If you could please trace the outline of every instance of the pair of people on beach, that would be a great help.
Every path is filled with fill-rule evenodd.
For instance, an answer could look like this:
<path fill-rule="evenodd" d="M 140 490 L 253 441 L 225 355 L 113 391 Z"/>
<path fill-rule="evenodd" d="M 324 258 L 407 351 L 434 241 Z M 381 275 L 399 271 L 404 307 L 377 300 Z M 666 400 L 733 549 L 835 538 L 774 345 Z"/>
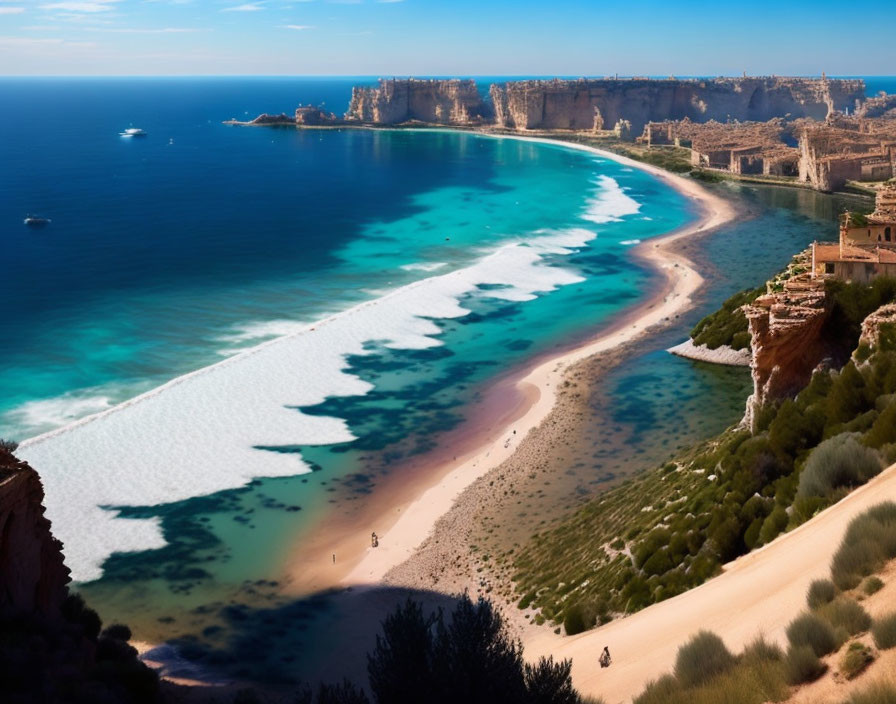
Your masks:
<path fill-rule="evenodd" d="M 601 655 L 599 659 L 599 663 L 602 668 L 609 667 L 611 663 L 611 658 L 608 646 L 605 646 Z"/>

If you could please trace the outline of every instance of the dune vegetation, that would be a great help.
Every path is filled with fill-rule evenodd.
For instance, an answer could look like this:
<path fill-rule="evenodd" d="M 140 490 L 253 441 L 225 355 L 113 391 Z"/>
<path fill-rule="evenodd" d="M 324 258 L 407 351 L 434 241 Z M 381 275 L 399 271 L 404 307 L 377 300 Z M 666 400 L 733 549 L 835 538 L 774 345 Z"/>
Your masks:
<path fill-rule="evenodd" d="M 881 343 L 861 361 L 849 356 L 858 344 L 862 320 L 880 306 L 896 299 L 896 280 L 878 279 L 873 285 L 833 284 L 830 289 L 833 304 L 824 335 L 830 342 L 832 366 L 816 372 L 798 397 L 767 405 L 758 413 L 756 433 L 737 426 L 685 452 L 663 466 L 648 471 L 590 501 L 553 528 L 536 535 L 514 558 L 514 577 L 519 607 L 535 609 L 534 622 L 562 624 L 570 635 L 686 591 L 716 574 L 722 564 L 765 544 L 831 505 L 896 460 L 896 348 Z M 837 588 L 874 572 L 874 554 L 868 554 L 869 564 L 853 565 L 846 556 L 831 578 Z M 837 370 L 837 359 L 846 362 Z"/>
<path fill-rule="evenodd" d="M 891 520 L 896 508 L 896 503 L 886 502 L 875 506 L 852 520 L 831 565 L 832 580 L 814 580 L 806 591 L 808 610 L 796 615 L 786 628 L 787 652 L 759 637 L 738 655 L 732 655 L 719 635 L 701 630 L 679 648 L 673 673 L 665 674 L 648 684 L 642 693 L 634 699 L 634 704 L 698 704 L 704 702 L 725 702 L 729 704 L 758 704 L 787 701 L 795 688 L 813 682 L 834 667 L 841 679 L 851 680 L 862 674 L 877 658 L 875 651 L 859 638 L 870 630 L 876 647 L 881 650 L 896 646 L 896 613 L 873 620 L 857 600 L 865 598 L 864 589 L 852 587 L 844 590 L 836 587 L 837 558 L 853 550 L 859 542 L 864 542 L 880 555 L 890 555 L 885 560 L 863 563 L 875 572 L 896 556 L 890 548 L 896 537 L 896 520 Z M 878 683 L 856 691 L 845 704 L 874 704 L 894 701 L 895 690 L 891 685 Z"/>

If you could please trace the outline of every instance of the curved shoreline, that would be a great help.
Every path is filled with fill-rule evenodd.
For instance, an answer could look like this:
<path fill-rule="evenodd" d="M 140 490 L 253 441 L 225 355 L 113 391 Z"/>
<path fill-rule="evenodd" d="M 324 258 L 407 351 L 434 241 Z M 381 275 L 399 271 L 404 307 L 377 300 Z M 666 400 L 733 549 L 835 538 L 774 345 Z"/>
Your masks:
<path fill-rule="evenodd" d="M 652 174 L 697 204 L 700 215 L 696 220 L 670 233 L 643 242 L 634 248 L 632 254 L 664 277 L 642 302 L 630 309 L 597 336 L 560 354 L 536 361 L 519 375 L 504 381 L 512 399 L 498 423 L 472 439 L 469 445 L 452 447 L 456 457 L 426 468 L 424 477 L 403 488 L 402 496 L 388 499 L 370 518 L 370 524 L 376 526 L 380 541 L 378 548 L 371 549 L 365 533 L 359 537 L 357 532 L 337 542 L 319 546 L 317 559 L 288 565 L 288 591 L 295 593 L 336 583 L 344 587 L 358 587 L 379 583 L 394 569 L 404 565 L 434 533 L 440 520 L 457 506 L 460 493 L 510 459 L 531 431 L 539 427 L 556 406 L 557 388 L 570 366 L 601 353 L 611 351 L 645 334 L 647 330 L 681 313 L 692 305 L 692 297 L 704 281 L 691 261 L 670 247 L 683 238 L 706 233 L 732 220 L 735 210 L 727 201 L 706 191 L 698 183 L 647 164 L 585 145 L 537 137 L 479 133 L 486 137 L 534 142 L 584 151 Z M 337 566 L 322 558 L 331 552 L 341 555 Z M 324 565 L 321 582 L 307 572 Z"/>

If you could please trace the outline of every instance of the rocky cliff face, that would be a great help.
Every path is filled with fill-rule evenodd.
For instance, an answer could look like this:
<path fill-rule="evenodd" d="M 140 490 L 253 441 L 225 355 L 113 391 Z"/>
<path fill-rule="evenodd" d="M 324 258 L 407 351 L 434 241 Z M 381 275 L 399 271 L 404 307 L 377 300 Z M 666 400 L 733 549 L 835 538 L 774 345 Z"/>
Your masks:
<path fill-rule="evenodd" d="M 766 121 L 778 117 L 825 119 L 832 111 L 855 107 L 856 101 L 864 99 L 864 81 L 855 80 L 759 77 L 755 78 L 723 78 L 710 80 L 598 79 L 521 81 L 492 85 L 490 90 L 497 126 L 518 129 L 572 129 L 576 130 L 609 129 L 621 120 L 630 121 L 634 134 L 640 134 L 646 124 L 652 121 L 689 119 L 696 122 L 737 120 Z"/>
<path fill-rule="evenodd" d="M 474 81 L 470 80 L 456 80 L 381 79 L 377 87 L 354 87 L 350 104 L 346 116 L 346 120 L 382 125 L 393 125 L 415 120 L 428 123 L 440 124 L 463 125 L 481 121 L 487 110 Z"/>
<path fill-rule="evenodd" d="M 794 396 L 808 383 L 815 368 L 829 353 L 822 336 L 822 330 L 829 313 L 823 282 L 811 282 L 805 276 L 785 282 L 784 291 L 763 295 L 744 308 L 749 324 L 752 351 L 751 372 L 755 389 L 747 402 L 744 425 L 755 431 L 757 411 L 768 401 Z"/>
<path fill-rule="evenodd" d="M 16 617 L 35 617 L 52 622 L 60 618 L 60 609 L 66 596 L 69 572 L 63 563 L 61 543 L 52 536 L 49 522 L 44 516 L 42 484 L 36 472 L 5 449 L 0 448 L 0 620 Z"/>

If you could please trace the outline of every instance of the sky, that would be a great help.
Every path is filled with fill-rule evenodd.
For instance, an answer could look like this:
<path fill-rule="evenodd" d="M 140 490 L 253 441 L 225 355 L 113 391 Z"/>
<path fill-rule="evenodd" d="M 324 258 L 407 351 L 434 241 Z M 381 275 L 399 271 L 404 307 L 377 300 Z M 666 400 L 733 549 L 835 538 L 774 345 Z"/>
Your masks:
<path fill-rule="evenodd" d="M 774 0 L 716 1 L 512 0 L 0 0 L 0 75 L 263 75 L 572 76 L 638 75 L 664 76 L 767 75 L 896 75 L 896 0 L 867 0 L 861 3 L 826 0 Z"/>

